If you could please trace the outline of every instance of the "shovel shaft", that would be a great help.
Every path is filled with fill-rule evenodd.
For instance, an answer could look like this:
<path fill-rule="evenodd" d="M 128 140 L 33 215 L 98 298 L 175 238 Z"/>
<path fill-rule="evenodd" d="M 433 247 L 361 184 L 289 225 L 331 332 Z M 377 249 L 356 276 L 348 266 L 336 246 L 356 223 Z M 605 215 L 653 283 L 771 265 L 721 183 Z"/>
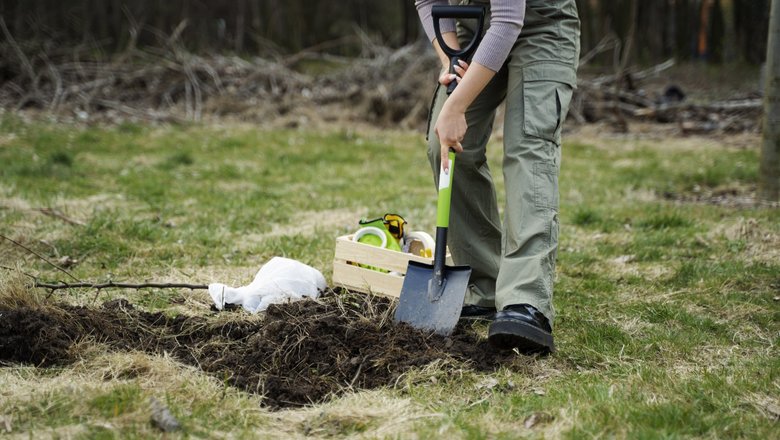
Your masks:
<path fill-rule="evenodd" d="M 449 170 L 440 169 L 437 214 L 436 244 L 434 256 L 434 262 L 433 285 L 439 287 L 443 285 L 444 279 L 444 272 L 446 257 L 446 248 L 451 198 L 451 192 L 455 166 L 455 152 L 450 150 L 448 155 L 449 159 Z"/>
<path fill-rule="evenodd" d="M 451 58 L 450 62 L 449 73 L 452 74 L 457 74 L 455 67 L 459 65 L 460 58 L 456 56 Z M 454 91 L 457 86 L 457 80 L 452 80 L 448 85 L 447 90 L 447 94 L 449 95 L 454 92 Z"/>
<path fill-rule="evenodd" d="M 439 182 L 438 200 L 437 209 L 437 228 L 448 228 L 449 222 L 450 205 L 451 197 L 451 190 L 455 165 L 455 152 L 450 150 L 448 157 L 449 157 L 449 170 L 447 171 L 440 167 Z M 437 236 L 437 246 L 439 242 Z"/>

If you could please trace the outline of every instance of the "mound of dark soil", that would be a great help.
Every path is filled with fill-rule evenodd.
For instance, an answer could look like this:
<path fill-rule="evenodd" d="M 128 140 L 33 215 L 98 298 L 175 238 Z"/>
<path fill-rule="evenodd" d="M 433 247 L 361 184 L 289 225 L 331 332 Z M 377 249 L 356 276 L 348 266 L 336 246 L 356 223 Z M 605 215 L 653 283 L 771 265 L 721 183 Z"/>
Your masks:
<path fill-rule="evenodd" d="M 71 345 L 85 337 L 91 337 L 118 350 L 139 350 L 154 354 L 165 352 L 188 364 L 194 365 L 247 391 L 264 394 L 268 407 L 277 408 L 320 402 L 349 389 L 366 389 L 393 385 L 403 373 L 439 359 L 483 371 L 493 369 L 514 359 L 514 354 L 494 352 L 471 327 L 459 327 L 451 338 L 446 338 L 420 332 L 405 325 L 397 325 L 392 322 L 393 304 L 386 299 L 353 294 L 330 294 L 318 300 L 271 306 L 262 320 L 242 320 L 239 314 L 226 320 L 221 317 L 170 316 L 142 311 L 122 299 L 104 303 L 101 308 L 76 307 L 62 304 L 39 309 L 21 308 L 0 311 L 0 363 L 30 363 L 41 366 L 60 365 L 74 361 Z"/>

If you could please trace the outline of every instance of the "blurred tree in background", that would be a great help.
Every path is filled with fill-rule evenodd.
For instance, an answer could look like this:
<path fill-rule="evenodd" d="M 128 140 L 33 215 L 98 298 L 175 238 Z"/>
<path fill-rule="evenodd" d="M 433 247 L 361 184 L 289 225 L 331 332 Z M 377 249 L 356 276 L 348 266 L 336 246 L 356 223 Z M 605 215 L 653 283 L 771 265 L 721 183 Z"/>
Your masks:
<path fill-rule="evenodd" d="M 423 38 L 412 0 L 165 0 L 0 0 L 0 13 L 14 38 L 20 41 L 50 41 L 62 46 L 98 43 L 106 52 L 120 52 L 131 45 L 156 45 L 177 30 L 181 32 L 181 42 L 194 52 L 227 51 L 243 54 L 262 54 L 294 53 L 307 48 L 347 56 L 359 56 L 362 45 L 357 35 L 363 34 L 389 47 L 399 47 Z M 759 63 L 765 58 L 770 0 L 577 0 L 583 25 L 583 54 L 611 35 L 625 42 L 634 21 L 636 43 L 629 58 L 631 62 L 653 63 L 670 57 L 705 60 L 713 63 L 739 61 Z M 605 52 L 594 60 L 603 63 L 613 63 L 614 53 Z M 637 2 L 636 15 L 631 17 L 633 2 Z"/>
<path fill-rule="evenodd" d="M 0 13 L 16 40 L 55 40 L 59 42 L 75 44 L 99 41 L 110 51 L 121 51 L 130 44 L 154 45 L 159 43 L 160 34 L 170 34 L 182 25 L 181 39 L 188 49 L 199 52 L 210 51 L 231 51 L 242 53 L 296 52 L 306 48 L 323 46 L 322 49 L 342 55 L 356 55 L 360 44 L 348 41 L 360 29 L 390 46 L 400 46 L 412 42 L 419 35 L 416 11 L 412 2 L 364 0 L 163 0 L 0 0 Z"/>
<path fill-rule="evenodd" d="M 691 60 L 705 60 L 711 62 L 738 62 L 761 63 L 765 58 L 768 24 L 769 0 L 578 0 L 582 27 L 583 54 L 594 47 L 605 37 L 612 33 L 623 41 L 627 38 L 632 20 L 636 20 L 636 38 L 639 44 L 634 45 L 633 61 L 649 63 L 672 57 Z M 632 2 L 638 2 L 637 17 L 630 17 Z M 602 57 L 601 62 L 611 62 L 611 54 L 605 53 Z"/>

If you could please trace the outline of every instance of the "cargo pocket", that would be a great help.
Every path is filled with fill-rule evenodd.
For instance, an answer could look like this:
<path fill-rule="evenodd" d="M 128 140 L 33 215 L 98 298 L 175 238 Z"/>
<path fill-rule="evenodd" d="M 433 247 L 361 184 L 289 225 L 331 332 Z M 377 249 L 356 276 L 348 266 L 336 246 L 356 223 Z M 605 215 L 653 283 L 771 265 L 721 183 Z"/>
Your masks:
<path fill-rule="evenodd" d="M 525 134 L 553 142 L 559 146 L 561 142 L 561 129 L 571 100 L 576 77 L 573 69 L 565 65 L 553 63 L 531 65 L 523 69 L 523 129 Z"/>

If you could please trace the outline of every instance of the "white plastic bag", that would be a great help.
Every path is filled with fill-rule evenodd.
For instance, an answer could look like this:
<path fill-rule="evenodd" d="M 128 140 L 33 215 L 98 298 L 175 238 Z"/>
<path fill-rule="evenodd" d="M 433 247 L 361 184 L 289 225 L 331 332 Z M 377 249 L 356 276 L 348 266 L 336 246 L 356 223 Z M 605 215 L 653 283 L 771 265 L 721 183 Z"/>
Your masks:
<path fill-rule="evenodd" d="M 272 304 L 294 301 L 307 297 L 315 298 L 328 287 L 324 276 L 317 269 L 295 260 L 281 257 L 274 257 L 258 271 L 253 281 L 248 285 L 236 288 L 219 283 L 208 284 L 209 293 L 217 308 L 222 311 L 225 304 L 240 304 L 246 310 L 253 313 L 264 310 Z"/>

